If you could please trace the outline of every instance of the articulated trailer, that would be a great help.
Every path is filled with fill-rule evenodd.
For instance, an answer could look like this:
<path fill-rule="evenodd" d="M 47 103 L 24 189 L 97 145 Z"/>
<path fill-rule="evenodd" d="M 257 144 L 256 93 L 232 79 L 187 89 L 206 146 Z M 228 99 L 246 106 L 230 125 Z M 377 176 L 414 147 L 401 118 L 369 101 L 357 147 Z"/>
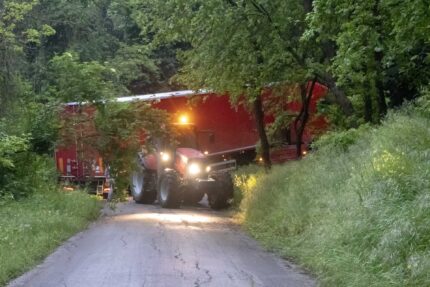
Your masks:
<path fill-rule="evenodd" d="M 147 101 L 155 108 L 167 111 L 175 121 L 179 132 L 178 145 L 174 148 L 158 144 L 156 153 L 150 154 L 138 153 L 138 169 L 134 172 L 130 182 L 130 190 L 136 202 L 143 203 L 153 203 L 156 199 L 164 207 L 178 207 L 182 202 L 193 203 L 200 201 L 207 193 L 210 206 L 215 209 L 226 207 L 233 196 L 233 187 L 229 173 L 239 164 L 246 164 L 256 160 L 256 146 L 258 135 L 252 115 L 243 106 L 231 107 L 228 97 L 206 92 L 178 91 L 173 92 L 123 97 L 116 99 L 120 102 Z M 98 193 L 105 194 L 108 190 L 105 185 L 108 174 L 103 158 L 92 148 L 87 146 L 78 137 L 66 146 L 58 147 L 55 154 L 57 166 L 61 180 L 77 183 L 89 183 L 97 186 Z M 294 144 L 294 136 L 293 131 L 290 137 L 291 141 L 275 151 L 272 158 L 274 162 L 282 162 L 296 158 Z M 327 122 L 321 117 L 315 116 L 303 135 L 304 147 L 312 140 L 312 130 L 325 128 Z M 316 111 L 316 102 L 327 93 L 323 86 L 317 86 L 310 107 L 310 113 L 314 115 Z M 66 105 L 62 116 L 67 118 L 83 110 L 78 103 L 70 103 Z M 300 102 L 289 102 L 285 107 L 296 113 L 300 108 Z M 92 114 L 93 107 L 85 107 L 87 113 Z M 265 121 L 269 123 L 272 120 L 269 115 Z"/>

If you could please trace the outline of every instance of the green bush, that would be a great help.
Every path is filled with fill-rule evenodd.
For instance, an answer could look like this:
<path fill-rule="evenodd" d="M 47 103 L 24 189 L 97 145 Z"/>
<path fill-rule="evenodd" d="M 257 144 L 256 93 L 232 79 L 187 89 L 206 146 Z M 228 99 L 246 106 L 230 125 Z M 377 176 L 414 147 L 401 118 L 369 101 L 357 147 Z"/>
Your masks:
<path fill-rule="evenodd" d="M 350 146 L 356 143 L 359 138 L 366 132 L 370 129 L 368 125 L 361 125 L 358 129 L 352 128 L 348 130 L 335 132 L 329 132 L 321 136 L 316 142 L 312 144 L 312 149 L 329 149 L 329 150 L 333 149 L 339 152 L 347 151 Z"/>
<path fill-rule="evenodd" d="M 54 163 L 52 158 L 48 156 L 42 156 L 31 152 L 24 151 L 12 155 L 9 159 L 10 161 L 8 166 L 0 166 L 0 200 L 15 199 L 19 199 L 28 196 L 34 192 L 55 189 L 57 174 Z"/>
<path fill-rule="evenodd" d="M 40 155 L 30 150 L 30 142 L 31 138 L 27 135 L 17 136 L 5 134 L 0 131 L 0 200 L 10 199 L 18 199 L 29 195 L 36 191 L 40 191 L 55 188 L 57 174 L 55 168 L 55 164 L 52 157 L 47 155 Z"/>
<path fill-rule="evenodd" d="M 428 90 L 424 91 L 422 97 L 418 98 L 417 101 L 418 104 L 414 111 L 418 111 L 422 116 L 429 118 L 430 116 L 430 90 L 426 89 Z"/>
<path fill-rule="evenodd" d="M 265 175 L 264 168 L 261 166 L 254 165 L 250 165 L 241 168 L 233 174 L 233 180 L 235 188 L 233 206 L 237 209 L 241 204 L 243 199 L 249 200 L 254 189 L 256 183 L 259 179 Z"/>
<path fill-rule="evenodd" d="M 279 251 L 283 255 L 295 258 L 314 272 L 324 286 L 430 286 L 430 119 L 415 108 L 408 107 L 401 111 L 390 114 L 380 127 L 331 135 L 316 144 L 321 148 L 303 160 L 274 167 L 269 176 L 258 172 L 242 177 L 248 180 L 237 183 L 244 197 L 240 205 L 241 215 L 245 227 L 268 247 Z"/>
<path fill-rule="evenodd" d="M 15 187 L 12 185 L 19 182 L 16 179 L 16 173 L 19 169 L 19 164 L 17 164 L 17 159 L 22 153 L 26 153 L 28 150 L 28 138 L 24 136 L 20 137 L 7 135 L 0 131 L 0 199 L 8 195 L 14 198 L 14 193 Z"/>

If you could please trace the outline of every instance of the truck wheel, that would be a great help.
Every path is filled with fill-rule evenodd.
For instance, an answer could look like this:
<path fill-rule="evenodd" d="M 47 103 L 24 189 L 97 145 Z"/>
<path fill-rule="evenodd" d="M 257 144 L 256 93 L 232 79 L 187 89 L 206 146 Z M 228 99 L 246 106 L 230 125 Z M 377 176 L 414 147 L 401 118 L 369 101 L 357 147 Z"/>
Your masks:
<path fill-rule="evenodd" d="M 159 185 L 158 196 L 158 200 L 162 208 L 179 208 L 182 200 L 182 196 L 181 191 L 179 179 L 177 174 L 173 171 L 167 171 L 162 174 L 160 178 Z"/>
<path fill-rule="evenodd" d="M 130 185 L 131 193 L 135 202 L 145 204 L 151 204 L 155 202 L 156 196 L 156 192 L 154 179 L 154 175 L 150 172 L 141 169 L 134 172 L 133 171 L 131 183 Z"/>
<path fill-rule="evenodd" d="M 234 188 L 232 179 L 230 174 L 225 173 L 227 174 L 223 174 L 215 176 L 214 177 L 217 183 L 217 188 L 214 190 L 208 193 L 208 199 L 209 205 L 212 209 L 217 210 L 229 207 L 230 201 L 233 197 Z"/>
<path fill-rule="evenodd" d="M 193 188 L 186 188 L 183 193 L 183 200 L 185 204 L 194 205 L 201 201 L 203 198 L 205 194 L 205 193 L 199 190 L 197 190 Z"/>

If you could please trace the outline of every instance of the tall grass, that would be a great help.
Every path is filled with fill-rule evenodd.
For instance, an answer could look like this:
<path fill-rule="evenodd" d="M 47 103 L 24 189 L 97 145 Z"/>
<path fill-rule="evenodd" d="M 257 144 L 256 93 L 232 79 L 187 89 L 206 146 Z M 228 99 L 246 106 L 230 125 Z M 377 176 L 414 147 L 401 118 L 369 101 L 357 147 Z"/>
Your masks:
<path fill-rule="evenodd" d="M 40 191 L 27 198 L 19 201 L 2 201 L 0 207 L 0 286 L 5 285 L 8 281 L 29 269 L 39 262 L 65 240 L 72 235 L 86 226 L 92 220 L 98 217 L 100 208 L 100 204 L 98 200 L 82 192 L 74 192 L 66 193 L 55 191 L 48 191 L 42 192 Z"/>
<path fill-rule="evenodd" d="M 240 207 L 240 215 L 245 227 L 268 247 L 278 251 L 285 256 L 294 258 L 315 273 L 323 286 L 430 286 L 430 118 L 411 107 L 390 115 L 384 124 L 376 128 L 366 127 L 344 133 L 327 135 L 316 144 L 316 152 L 300 162 L 294 162 L 275 167 L 269 175 L 261 171 L 243 172 L 236 177 L 236 184 L 243 197 Z"/>

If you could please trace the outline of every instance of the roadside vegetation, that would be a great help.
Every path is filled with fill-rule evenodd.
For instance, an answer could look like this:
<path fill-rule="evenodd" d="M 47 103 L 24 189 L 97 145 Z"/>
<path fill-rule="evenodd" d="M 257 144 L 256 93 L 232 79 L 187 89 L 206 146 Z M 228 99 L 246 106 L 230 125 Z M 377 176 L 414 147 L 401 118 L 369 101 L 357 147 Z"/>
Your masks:
<path fill-rule="evenodd" d="M 0 269 L 0 286 L 7 284 L 7 282 L 33 267 L 40 262 L 66 239 L 87 226 L 89 222 L 99 217 L 101 204 L 99 200 L 81 191 L 66 192 L 55 190 L 50 190 L 40 191 L 25 199 L 18 201 L 2 201 L 0 205 L 0 256 L 1 260 Z"/>
<path fill-rule="evenodd" d="M 380 127 L 364 126 L 358 129 L 324 135 L 314 146 L 316 151 L 300 161 L 277 166 L 268 174 L 254 166 L 240 170 L 236 176 L 236 184 L 241 198 L 239 217 L 248 231 L 267 247 L 309 268 L 318 278 L 323 286 L 430 286 L 430 116 L 429 101 L 422 100 L 418 108 L 410 105 L 399 111 L 391 112 Z"/>

